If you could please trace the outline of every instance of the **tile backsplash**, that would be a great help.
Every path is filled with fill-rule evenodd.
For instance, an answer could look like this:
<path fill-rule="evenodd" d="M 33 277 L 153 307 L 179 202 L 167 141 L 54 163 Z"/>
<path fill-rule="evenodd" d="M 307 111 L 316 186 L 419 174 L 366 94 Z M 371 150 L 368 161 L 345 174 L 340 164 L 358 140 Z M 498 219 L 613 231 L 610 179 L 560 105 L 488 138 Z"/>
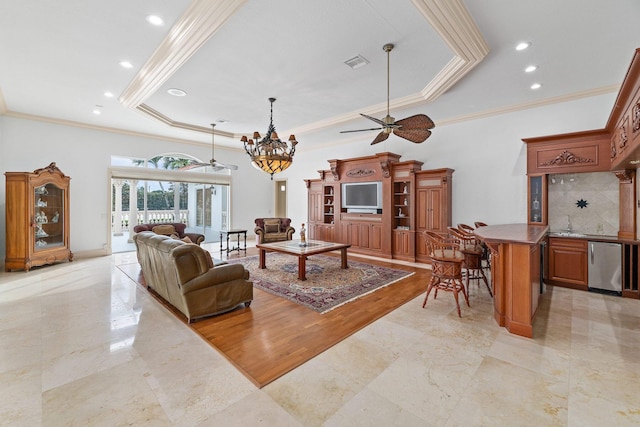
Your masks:
<path fill-rule="evenodd" d="M 572 231 L 587 234 L 617 235 L 619 227 L 619 180 L 612 172 L 601 172 L 597 173 L 563 174 L 548 175 L 548 214 L 550 231 L 563 231 L 567 229 L 570 219 Z"/>

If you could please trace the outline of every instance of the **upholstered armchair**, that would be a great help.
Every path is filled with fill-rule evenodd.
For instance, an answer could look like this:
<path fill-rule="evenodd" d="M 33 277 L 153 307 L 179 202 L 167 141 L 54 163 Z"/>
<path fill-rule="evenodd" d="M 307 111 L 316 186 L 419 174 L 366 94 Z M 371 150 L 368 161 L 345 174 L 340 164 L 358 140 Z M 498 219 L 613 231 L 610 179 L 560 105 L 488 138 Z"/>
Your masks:
<path fill-rule="evenodd" d="M 134 232 L 139 233 L 143 231 L 152 231 L 157 234 L 164 235 L 185 241 L 187 243 L 194 243 L 199 245 L 204 241 L 205 237 L 204 235 L 197 233 L 193 233 L 185 232 L 186 224 L 182 223 L 159 223 L 157 224 L 139 224 L 134 227 Z"/>
<path fill-rule="evenodd" d="M 291 221 L 290 218 L 256 218 L 255 221 L 256 226 L 254 230 L 256 237 L 256 244 L 288 240 L 292 240 L 292 237 L 296 230 L 290 225 Z"/>

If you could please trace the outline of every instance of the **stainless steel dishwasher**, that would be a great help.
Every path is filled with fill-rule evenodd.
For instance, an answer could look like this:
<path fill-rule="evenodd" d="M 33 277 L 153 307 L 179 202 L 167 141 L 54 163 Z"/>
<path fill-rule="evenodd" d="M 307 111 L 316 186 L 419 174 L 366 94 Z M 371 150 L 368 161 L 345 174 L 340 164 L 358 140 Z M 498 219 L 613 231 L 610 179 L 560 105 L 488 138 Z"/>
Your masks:
<path fill-rule="evenodd" d="M 621 295 L 622 291 L 621 268 L 622 247 L 620 243 L 599 242 L 589 241 L 588 262 L 588 286 L 589 290 L 611 293 Z"/>

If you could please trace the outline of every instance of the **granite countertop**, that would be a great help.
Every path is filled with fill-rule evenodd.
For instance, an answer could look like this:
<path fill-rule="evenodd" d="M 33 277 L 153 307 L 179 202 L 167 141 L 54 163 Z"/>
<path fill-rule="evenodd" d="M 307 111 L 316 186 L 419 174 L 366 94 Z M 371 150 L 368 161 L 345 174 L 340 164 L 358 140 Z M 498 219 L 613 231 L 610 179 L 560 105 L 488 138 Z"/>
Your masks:
<path fill-rule="evenodd" d="M 613 235 L 590 234 L 586 234 L 575 232 L 569 232 L 550 231 L 548 234 L 549 237 L 553 237 L 571 239 L 586 240 L 590 241 L 607 242 L 623 243 L 634 244 L 640 244 L 640 241 L 631 239 L 622 239 L 617 236 Z"/>

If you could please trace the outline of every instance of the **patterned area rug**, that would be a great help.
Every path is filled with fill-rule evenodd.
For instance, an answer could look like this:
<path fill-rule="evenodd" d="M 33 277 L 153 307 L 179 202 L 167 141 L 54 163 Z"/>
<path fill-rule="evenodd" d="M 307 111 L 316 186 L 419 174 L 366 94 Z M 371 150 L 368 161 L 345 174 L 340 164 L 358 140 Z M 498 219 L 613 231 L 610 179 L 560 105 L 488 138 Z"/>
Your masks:
<path fill-rule="evenodd" d="M 255 287 L 264 291 L 302 305 L 322 314 L 356 299 L 414 274 L 411 272 L 383 267 L 352 260 L 348 261 L 349 269 L 340 269 L 340 258 L 323 255 L 314 255 L 306 260 L 306 281 L 298 280 L 298 258 L 293 256 L 277 253 L 266 253 L 266 269 L 258 268 L 259 256 L 254 256 L 228 261 L 232 263 L 242 263 L 250 273 L 250 277 Z"/>

